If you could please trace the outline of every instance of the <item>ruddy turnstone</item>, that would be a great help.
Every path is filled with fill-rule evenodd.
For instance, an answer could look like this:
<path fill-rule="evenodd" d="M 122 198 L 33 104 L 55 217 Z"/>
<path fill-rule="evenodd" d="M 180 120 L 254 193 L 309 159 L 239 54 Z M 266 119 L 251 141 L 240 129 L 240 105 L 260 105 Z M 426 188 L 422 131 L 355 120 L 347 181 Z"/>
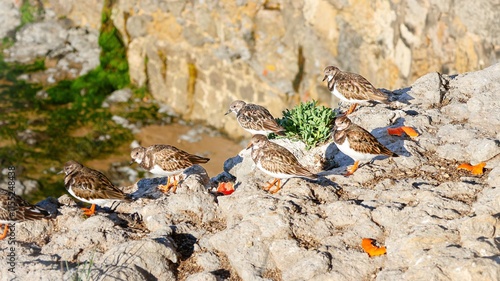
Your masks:
<path fill-rule="evenodd" d="M 335 124 L 333 130 L 333 139 L 339 150 L 354 160 L 354 165 L 349 169 L 345 175 L 346 176 L 352 175 L 357 169 L 360 161 L 370 161 L 375 157 L 379 155 L 384 155 L 392 157 L 398 157 L 398 155 L 391 151 L 383 145 L 370 133 L 361 127 L 355 124 L 346 116 L 340 116 L 335 119 Z"/>
<path fill-rule="evenodd" d="M 274 178 L 274 180 L 265 187 L 264 190 L 270 190 L 277 182 L 277 189 L 273 193 L 278 192 L 281 188 L 281 179 L 286 179 L 295 177 L 299 177 L 311 179 L 315 180 L 318 176 L 312 173 L 300 164 L 296 157 L 287 149 L 279 145 L 268 140 L 266 136 L 260 134 L 256 134 L 252 138 L 247 148 L 252 148 L 251 156 L 256 165 L 260 170 Z"/>
<path fill-rule="evenodd" d="M 236 113 L 236 118 L 241 127 L 252 134 L 265 134 L 274 133 L 280 135 L 284 135 L 285 129 L 279 125 L 269 111 L 265 107 L 258 105 L 247 103 L 241 100 L 236 100 L 231 103 L 229 109 L 225 114 L 226 115 L 232 112 Z"/>
<path fill-rule="evenodd" d="M 168 192 L 172 187 L 175 194 L 178 183 L 176 176 L 181 174 L 186 169 L 196 164 L 206 163 L 211 159 L 191 154 L 175 147 L 170 145 L 152 145 L 148 147 L 137 147 L 131 150 L 131 156 L 132 160 L 131 164 L 135 161 L 141 167 L 155 175 L 166 176 L 168 177 L 167 181 L 167 185 L 157 187 L 164 192 Z M 174 177 L 173 182 L 171 182 L 171 177 Z"/>
<path fill-rule="evenodd" d="M 350 114 L 355 110 L 358 103 L 364 103 L 374 101 L 385 103 L 389 103 L 389 97 L 384 93 L 377 89 L 366 79 L 362 76 L 358 74 L 342 71 L 338 68 L 334 66 L 327 66 L 324 70 L 325 75 L 323 81 L 327 79 L 328 90 L 342 101 L 351 103 L 349 110 L 344 114 L 346 115 Z"/>
<path fill-rule="evenodd" d="M 90 208 L 83 208 L 84 214 L 90 216 L 95 213 L 95 206 L 104 204 L 111 201 L 124 201 L 128 202 L 132 201 L 129 195 L 128 195 L 113 185 L 113 183 L 102 173 L 96 170 L 86 167 L 79 163 L 71 160 L 65 163 L 64 169 L 60 173 L 65 173 L 64 183 L 67 190 L 71 195 L 81 201 L 92 204 Z"/>
<path fill-rule="evenodd" d="M 5 225 L 4 228 L 3 234 L 0 235 L 0 240 L 4 239 L 7 235 L 9 226 L 9 224 L 22 221 L 31 220 L 47 219 L 51 216 L 47 211 L 39 207 L 30 204 L 24 200 L 24 199 L 10 191 L 0 188 L 0 225 Z"/>

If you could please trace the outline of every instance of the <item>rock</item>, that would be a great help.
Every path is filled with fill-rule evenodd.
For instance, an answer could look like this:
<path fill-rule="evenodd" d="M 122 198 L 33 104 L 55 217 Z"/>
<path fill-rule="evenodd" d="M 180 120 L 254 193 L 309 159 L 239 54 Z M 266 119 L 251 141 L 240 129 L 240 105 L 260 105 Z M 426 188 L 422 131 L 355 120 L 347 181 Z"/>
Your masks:
<path fill-rule="evenodd" d="M 106 98 L 102 105 L 102 107 L 109 107 L 110 104 L 117 103 L 123 103 L 129 101 L 129 100 L 132 96 L 132 90 L 128 88 L 123 89 L 117 90 L 113 92 L 108 96 Z"/>
<path fill-rule="evenodd" d="M 269 250 L 270 252 L 270 256 L 273 260 L 279 270 L 282 272 L 284 280 L 309 280 L 314 279 L 318 272 L 326 272 L 330 266 L 330 260 L 329 256 L 315 251 L 309 251 L 302 248 L 293 240 L 278 240 L 272 242 Z"/>
<path fill-rule="evenodd" d="M 140 130 L 137 126 L 136 124 L 132 124 L 125 118 L 117 115 L 113 115 L 115 116 L 112 116 L 112 120 L 119 125 L 130 130 L 134 133 L 138 133 Z"/>
<path fill-rule="evenodd" d="M 14 2 L 4 1 L 0 1 L 0 16 L 3 20 L 3 23 L 0 27 L 0 38 L 8 37 L 10 33 L 14 31 L 14 30 L 21 22 L 21 16 L 19 11 L 19 7 L 16 6 Z"/>
<path fill-rule="evenodd" d="M 7 50 L 9 61 L 26 62 L 33 60 L 35 58 L 44 56 L 51 52 L 61 51 L 67 47 L 65 41 L 68 37 L 68 33 L 60 23 L 55 21 L 48 21 L 25 25 L 16 35 L 16 42 L 12 47 Z"/>
<path fill-rule="evenodd" d="M 219 280 L 216 278 L 216 276 L 209 272 L 202 272 L 200 273 L 196 273 L 186 278 L 186 281 L 215 281 Z"/>
<path fill-rule="evenodd" d="M 489 160 L 496 156 L 500 154 L 500 141 L 493 139 L 472 139 L 466 149 L 469 154 L 471 163 L 477 164 L 484 161 Z M 486 168 L 494 168 L 493 165 L 487 165 Z"/>
<path fill-rule="evenodd" d="M 5 61 L 24 63 L 30 62 L 43 57 L 50 59 L 56 60 L 55 65 L 51 67 L 50 66 L 43 72 L 49 81 L 39 81 L 40 74 L 32 74 L 25 78 L 35 82 L 52 83 L 63 79 L 74 78 L 87 73 L 99 65 L 99 60 L 100 48 L 98 44 L 98 30 L 84 27 L 82 28 L 76 28 L 68 26 L 63 21 L 51 20 L 32 23 L 26 25 L 16 33 L 16 41 L 14 45 L 4 51 L 6 55 Z"/>
<path fill-rule="evenodd" d="M 494 168 L 493 168 L 488 175 L 487 181 L 490 186 L 494 187 L 498 187 L 498 183 L 500 182 L 500 167 L 498 166 Z"/>
<path fill-rule="evenodd" d="M 442 98 L 440 90 L 441 86 L 441 81 L 439 73 L 430 73 L 416 80 L 408 94 L 413 97 L 414 97 L 415 101 L 419 103 L 428 108 L 437 105 L 441 103 Z"/>

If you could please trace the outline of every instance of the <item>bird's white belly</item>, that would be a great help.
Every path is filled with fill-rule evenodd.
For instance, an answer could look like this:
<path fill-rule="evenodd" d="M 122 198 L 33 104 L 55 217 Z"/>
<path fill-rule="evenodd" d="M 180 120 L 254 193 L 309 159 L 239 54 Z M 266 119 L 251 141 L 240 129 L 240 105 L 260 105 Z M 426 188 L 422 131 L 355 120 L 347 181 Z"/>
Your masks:
<path fill-rule="evenodd" d="M 179 174 L 183 172 L 183 169 L 178 170 L 174 171 L 168 171 L 164 170 L 157 165 L 155 164 L 151 170 L 149 171 L 153 174 L 163 176 L 171 176 Z"/>
<path fill-rule="evenodd" d="M 94 204 L 98 205 L 102 205 L 110 201 L 116 201 L 120 199 L 87 199 L 77 196 L 73 191 L 71 187 L 68 190 L 68 191 L 71 195 L 77 199 L 86 203 Z"/>
<path fill-rule="evenodd" d="M 261 134 L 266 135 L 272 132 L 271 130 L 256 130 L 244 128 L 247 132 L 249 132 L 253 135 L 257 134 Z"/>
<path fill-rule="evenodd" d="M 264 169 L 259 161 L 256 165 L 260 170 L 269 175 L 272 177 L 280 179 L 286 179 L 294 177 L 298 177 L 297 176 L 281 173 L 277 173 Z"/>
<path fill-rule="evenodd" d="M 366 102 L 365 100 L 349 99 L 341 93 L 338 91 L 336 83 L 333 90 L 333 91 L 330 92 L 341 100 L 341 101 L 351 103 L 362 103 Z"/>
<path fill-rule="evenodd" d="M 351 158 L 356 161 L 367 161 L 371 160 L 378 155 L 376 154 L 371 154 L 363 153 L 353 150 L 350 146 L 349 142 L 347 138 L 345 138 L 345 140 L 343 144 L 336 144 L 339 150 Z"/>

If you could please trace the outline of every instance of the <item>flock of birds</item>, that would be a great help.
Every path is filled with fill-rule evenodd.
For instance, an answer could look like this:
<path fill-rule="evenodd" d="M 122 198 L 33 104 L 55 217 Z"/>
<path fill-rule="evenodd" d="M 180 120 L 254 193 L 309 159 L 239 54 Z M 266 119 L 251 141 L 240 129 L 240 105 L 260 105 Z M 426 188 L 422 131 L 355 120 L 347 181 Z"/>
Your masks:
<path fill-rule="evenodd" d="M 379 155 L 394 157 L 398 156 L 383 145 L 372 135 L 368 131 L 353 123 L 347 116 L 354 111 L 358 103 L 375 102 L 389 103 L 389 96 L 375 88 L 369 81 L 360 75 L 348 72 L 344 72 L 333 66 L 327 66 L 324 71 L 329 91 L 342 101 L 351 103 L 349 110 L 344 114 L 337 117 L 332 131 L 333 139 L 339 150 L 354 160 L 354 165 L 347 169 L 346 176 L 352 175 L 358 167 L 360 161 L 369 161 Z M 263 189 L 270 190 L 274 185 L 273 194 L 281 189 L 281 180 L 296 177 L 314 180 L 318 178 L 317 174 L 313 173 L 303 166 L 291 152 L 284 147 L 268 140 L 266 135 L 270 133 L 284 135 L 285 129 L 279 125 L 269 111 L 261 106 L 239 100 L 232 102 L 226 114 L 235 113 L 237 121 L 242 128 L 253 135 L 247 149 L 251 149 L 251 156 L 257 168 L 275 179 Z M 84 214 L 89 216 L 94 214 L 96 205 L 101 205 L 110 201 L 122 201 L 131 202 L 133 198 L 118 188 L 102 173 L 72 160 L 67 162 L 61 172 L 65 174 L 64 183 L 67 190 L 71 195 L 81 201 L 91 204 L 91 208 L 84 208 Z M 155 175 L 168 177 L 167 184 L 158 187 L 162 192 L 175 191 L 185 170 L 193 165 L 207 163 L 210 159 L 189 153 L 170 145 L 163 145 L 159 144 L 146 147 L 137 147 L 131 150 L 131 164 L 136 163 L 141 167 Z M 0 240 L 7 236 L 9 224 L 22 221 L 50 218 L 51 214 L 39 207 L 31 205 L 19 196 L 8 190 L 0 189 L 0 224 L 5 225 Z"/>

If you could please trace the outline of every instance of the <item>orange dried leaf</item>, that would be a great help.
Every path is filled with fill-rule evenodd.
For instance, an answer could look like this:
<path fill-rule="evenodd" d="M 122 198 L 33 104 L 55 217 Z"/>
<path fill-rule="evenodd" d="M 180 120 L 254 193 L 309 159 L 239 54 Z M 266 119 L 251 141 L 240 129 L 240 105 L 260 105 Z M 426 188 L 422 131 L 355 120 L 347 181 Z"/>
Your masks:
<path fill-rule="evenodd" d="M 412 127 L 402 126 L 401 127 L 391 128 L 387 128 L 387 131 L 389 135 L 393 135 L 402 136 L 404 132 L 405 133 L 412 138 L 414 138 L 418 136 L 419 135 Z"/>
<path fill-rule="evenodd" d="M 369 256 L 370 257 L 377 256 L 381 255 L 386 254 L 386 247 L 382 246 L 383 247 L 378 247 L 373 244 L 376 241 L 373 239 L 367 238 L 363 238 L 362 241 L 361 245 L 364 250 Z"/>
<path fill-rule="evenodd" d="M 482 162 L 476 165 L 472 165 L 468 163 L 464 163 L 459 165 L 457 168 L 458 169 L 464 169 L 469 171 L 472 172 L 473 175 L 481 175 L 483 174 L 483 170 L 486 165 L 486 163 L 484 162 Z"/>
<path fill-rule="evenodd" d="M 230 182 L 220 182 L 217 189 L 217 192 L 219 192 L 225 195 L 229 195 L 233 193 L 234 191 L 234 187 L 232 183 Z"/>
<path fill-rule="evenodd" d="M 389 135 L 393 135 L 402 136 L 403 132 L 402 128 L 400 127 L 396 127 L 398 128 L 387 128 L 387 131 Z"/>
<path fill-rule="evenodd" d="M 414 138 L 418 136 L 419 134 L 411 127 L 404 126 L 400 128 L 406 133 L 406 134 L 412 138 Z"/>
<path fill-rule="evenodd" d="M 470 171 L 472 171 L 473 167 L 471 164 L 467 163 L 463 163 L 461 164 L 456 168 L 459 169 L 464 169 Z"/>
<path fill-rule="evenodd" d="M 484 162 L 482 162 L 478 164 L 473 166 L 472 173 L 474 175 L 482 175 L 483 173 L 484 168 L 486 165 L 486 163 Z"/>

